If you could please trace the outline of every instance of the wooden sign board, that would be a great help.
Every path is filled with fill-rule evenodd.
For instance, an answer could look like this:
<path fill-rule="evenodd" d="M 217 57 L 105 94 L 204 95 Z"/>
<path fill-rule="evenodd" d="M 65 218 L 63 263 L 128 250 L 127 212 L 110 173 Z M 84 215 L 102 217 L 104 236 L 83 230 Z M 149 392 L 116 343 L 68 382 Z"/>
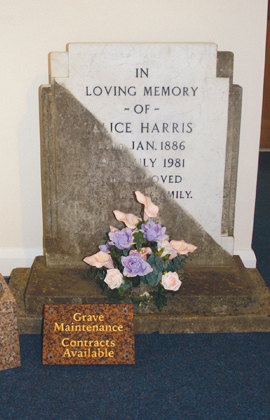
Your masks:
<path fill-rule="evenodd" d="M 114 365 L 118 364 L 125 365 L 130 365 L 135 364 L 133 305 L 117 304 L 108 305 L 104 304 L 90 304 L 88 305 L 44 305 L 43 342 L 42 363 L 45 365 Z"/>

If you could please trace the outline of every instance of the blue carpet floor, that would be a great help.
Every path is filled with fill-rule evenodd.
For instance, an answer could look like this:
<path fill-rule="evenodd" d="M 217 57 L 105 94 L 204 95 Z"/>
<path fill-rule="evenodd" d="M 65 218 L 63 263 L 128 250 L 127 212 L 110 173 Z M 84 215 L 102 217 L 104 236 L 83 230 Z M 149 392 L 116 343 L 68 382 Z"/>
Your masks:
<path fill-rule="evenodd" d="M 194 420 L 221 420 L 225 419 L 242 420 L 270 419 L 270 333 L 255 333 L 251 334 L 227 334 L 135 335 L 136 366 L 69 366 L 44 367 L 41 362 L 41 337 L 37 335 L 20 336 L 22 367 L 0 372 L 0 419 L 39 420 L 73 419 L 98 420 L 125 419 L 130 420 L 143 419 Z M 258 186 L 253 245 L 258 261 L 258 269 L 270 287 L 269 243 L 270 223 L 269 213 L 270 203 L 269 187 L 270 153 L 261 153 Z"/>

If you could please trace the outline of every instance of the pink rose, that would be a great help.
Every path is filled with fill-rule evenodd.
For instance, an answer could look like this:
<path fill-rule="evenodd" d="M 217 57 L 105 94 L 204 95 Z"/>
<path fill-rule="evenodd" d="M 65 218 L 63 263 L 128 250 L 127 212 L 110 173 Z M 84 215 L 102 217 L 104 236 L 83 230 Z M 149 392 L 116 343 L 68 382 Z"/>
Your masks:
<path fill-rule="evenodd" d="M 137 191 L 135 193 L 137 200 L 139 203 L 144 205 L 144 221 L 146 221 L 150 218 L 152 217 L 156 217 L 158 213 L 159 209 L 156 205 L 152 203 L 151 199 L 148 197 L 143 195 L 141 192 Z"/>
<path fill-rule="evenodd" d="M 197 248 L 196 246 L 187 243 L 183 240 L 177 241 L 173 240 L 169 242 L 171 243 L 170 244 L 174 250 L 176 250 L 179 254 L 184 255 L 189 253 L 189 252 L 193 253 Z"/>
<path fill-rule="evenodd" d="M 124 282 L 122 273 L 117 269 L 109 269 L 104 280 L 104 281 L 108 286 L 111 289 L 119 288 Z"/>
<path fill-rule="evenodd" d="M 161 283 L 164 288 L 164 289 L 172 291 L 177 291 L 180 287 L 182 283 L 179 278 L 178 274 L 175 272 L 168 272 L 162 276 L 162 278 Z"/>
<path fill-rule="evenodd" d="M 86 257 L 82 260 L 86 263 L 91 266 L 93 266 L 97 268 L 105 267 L 106 268 L 111 269 L 115 266 L 113 266 L 113 261 L 110 255 L 107 253 L 103 251 L 99 251 L 99 252 L 91 256 Z"/>
<path fill-rule="evenodd" d="M 130 213 L 127 214 L 122 212 L 118 210 L 113 211 L 116 220 L 121 221 L 129 228 L 133 230 L 141 219 L 135 215 Z"/>

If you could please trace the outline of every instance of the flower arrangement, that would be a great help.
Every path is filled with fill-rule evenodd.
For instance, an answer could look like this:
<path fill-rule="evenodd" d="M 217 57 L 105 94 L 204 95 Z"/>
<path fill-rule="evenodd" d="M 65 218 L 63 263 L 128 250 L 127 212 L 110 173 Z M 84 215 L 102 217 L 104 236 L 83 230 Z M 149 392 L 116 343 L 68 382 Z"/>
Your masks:
<path fill-rule="evenodd" d="M 166 230 L 160 223 L 156 223 L 151 219 L 157 216 L 159 208 L 151 200 L 140 192 L 136 190 L 135 194 L 138 202 L 143 205 L 143 211 L 142 218 L 130 213 L 124 213 L 118 210 L 113 211 L 116 220 L 123 222 L 125 226 L 121 230 L 111 226 L 105 244 L 99 246 L 100 251 L 93 255 L 83 258 L 84 262 L 91 266 L 90 275 L 94 272 L 97 276 L 97 280 L 103 291 L 107 291 L 109 297 L 115 300 L 121 300 L 128 297 L 133 303 L 141 306 L 147 305 L 151 299 L 160 311 L 167 303 L 167 293 L 178 291 L 182 283 L 182 272 L 188 253 L 193 253 L 197 247 L 182 240 L 169 240 Z"/>

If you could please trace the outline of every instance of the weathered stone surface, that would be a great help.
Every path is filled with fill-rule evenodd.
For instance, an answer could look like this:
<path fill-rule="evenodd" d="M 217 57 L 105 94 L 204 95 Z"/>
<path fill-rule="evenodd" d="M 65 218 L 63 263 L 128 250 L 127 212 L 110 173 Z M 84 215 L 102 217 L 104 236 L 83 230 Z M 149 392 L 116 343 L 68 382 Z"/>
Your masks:
<path fill-rule="evenodd" d="M 10 291 L 8 286 L 3 278 L 0 274 L 0 370 L 4 370 L 21 366 L 20 355 L 20 349 L 18 331 L 17 321 L 16 306 L 16 302 Z"/>
<path fill-rule="evenodd" d="M 18 329 L 20 334 L 36 334 L 41 332 L 42 316 L 34 316 L 30 314 L 26 313 L 25 308 L 25 301 L 24 303 L 26 289 L 31 269 L 25 268 L 17 268 L 12 271 L 9 283 L 9 287 L 17 303 L 17 315 Z"/>
<path fill-rule="evenodd" d="M 49 112 L 54 115 L 53 120 L 56 128 L 50 128 L 54 132 L 59 133 L 59 137 L 53 140 L 49 146 L 48 138 L 44 137 L 43 185 L 45 229 L 45 254 L 48 267 L 84 267 L 81 261 L 84 256 L 95 253 L 109 229 L 109 225 L 122 226 L 115 221 L 112 211 L 116 209 L 129 213 L 140 214 L 140 205 L 134 201 L 132 191 L 140 190 L 151 197 L 153 201 L 159 205 L 160 209 L 158 220 L 166 227 L 171 239 L 183 239 L 197 246 L 196 258 L 189 257 L 189 263 L 195 265 L 231 265 L 231 257 L 202 227 L 198 222 L 173 200 L 169 198 L 167 192 L 158 185 L 154 185 L 147 173 L 138 165 L 127 149 L 117 149 L 113 147 L 113 143 L 100 124 L 72 95 L 56 83 L 52 88 L 43 88 L 43 112 L 48 113 L 49 101 L 55 109 Z M 93 133 L 94 127 L 99 127 L 98 135 Z M 50 151 L 48 147 L 55 147 L 56 153 Z"/>
<path fill-rule="evenodd" d="M 134 317 L 135 333 L 151 333 L 157 331 L 163 334 L 197 332 L 197 333 L 270 331 L 270 292 L 257 270 L 253 269 L 245 269 L 238 257 L 234 257 L 234 262 L 232 268 L 191 267 L 186 270 L 184 280 L 179 293 L 169 298 L 168 306 L 160 312 L 152 305 L 147 309 L 134 307 Z M 41 289 L 37 282 L 36 295 L 33 287 L 31 292 L 32 300 L 28 302 L 30 313 L 26 310 L 21 311 L 18 323 L 21 333 L 40 333 L 42 320 L 42 304 L 67 304 L 110 303 L 101 292 L 94 281 L 85 277 L 85 272 L 73 272 L 69 279 L 69 269 L 49 269 L 45 266 L 43 257 L 39 257 L 34 264 L 36 276 L 40 279 Z M 19 277 L 23 278 L 22 272 L 18 273 L 16 268 L 12 273 L 10 283 L 11 290 L 16 289 L 16 285 L 19 281 Z M 27 282 L 27 273 L 24 277 L 25 287 Z M 63 278 L 65 278 L 65 286 L 63 286 Z M 78 292 L 76 294 L 76 284 Z"/>
<path fill-rule="evenodd" d="M 236 193 L 239 146 L 241 115 L 242 91 L 241 87 L 233 84 L 233 54 L 230 52 L 217 52 L 217 77 L 228 77 L 230 81 L 228 115 L 227 139 L 226 148 L 226 162 L 224 176 L 223 206 L 222 217 L 222 226 L 221 230 L 223 235 L 228 236 L 233 236 L 234 228 L 235 201 Z"/>
<path fill-rule="evenodd" d="M 110 224 L 116 224 L 111 211 L 117 209 L 138 214 L 140 208 L 132 199 L 132 191 L 139 190 L 150 196 L 160 207 L 159 219 L 166 227 L 171 239 L 183 239 L 198 246 L 197 256 L 188 262 L 192 265 L 230 265 L 233 246 L 234 205 L 236 186 L 239 132 L 241 112 L 241 88 L 232 84 L 233 66 L 233 53 L 217 52 L 215 44 L 139 45 L 132 44 L 121 46 L 70 44 L 68 53 L 51 53 L 51 86 L 41 87 L 42 122 L 43 190 L 46 263 L 48 267 L 82 267 L 81 261 L 84 256 L 95 252 Z M 146 115 L 131 114 L 125 106 L 142 101 L 141 93 L 145 79 L 133 77 L 131 70 L 138 59 L 138 67 L 144 65 L 150 70 L 147 85 L 156 84 L 170 86 L 181 84 L 181 101 L 177 96 L 144 98 L 160 108 Z M 166 185 L 156 181 L 162 175 L 165 181 L 182 178 L 186 189 L 191 184 L 200 191 L 200 197 L 189 200 L 169 198 L 168 187 L 177 188 L 172 184 Z M 183 124 L 186 128 L 178 133 L 144 133 L 140 135 L 135 129 L 139 123 L 154 126 L 154 122 L 164 122 L 169 126 Z M 109 132 L 110 121 L 130 122 L 133 128 L 132 134 Z M 112 99 L 111 94 L 118 85 L 132 85 L 136 96 L 122 97 L 116 93 Z M 184 140 L 185 150 L 178 151 L 158 150 L 167 140 L 179 142 Z M 198 85 L 198 99 L 184 95 L 183 76 L 186 84 Z M 186 169 L 167 167 L 168 158 L 186 159 Z M 145 163 L 150 158 L 158 162 L 157 172 L 146 167 Z M 98 95 L 85 93 L 86 85 L 90 90 L 99 85 Z M 142 144 L 155 142 L 155 149 L 144 150 Z M 131 140 L 137 144 L 142 140 L 138 150 L 131 150 Z M 193 127 L 192 134 L 187 126 L 189 120 Z M 212 111 L 205 109 L 207 100 Z M 102 60 L 100 71 L 96 71 L 100 60 Z M 103 94 L 106 90 L 108 97 L 104 102 Z M 124 54 L 131 50 L 134 54 Z M 164 54 L 167 60 L 161 61 Z M 106 84 L 115 86 L 105 88 Z M 158 55 L 159 65 L 155 62 Z M 113 82 L 110 75 L 115 75 Z"/>

